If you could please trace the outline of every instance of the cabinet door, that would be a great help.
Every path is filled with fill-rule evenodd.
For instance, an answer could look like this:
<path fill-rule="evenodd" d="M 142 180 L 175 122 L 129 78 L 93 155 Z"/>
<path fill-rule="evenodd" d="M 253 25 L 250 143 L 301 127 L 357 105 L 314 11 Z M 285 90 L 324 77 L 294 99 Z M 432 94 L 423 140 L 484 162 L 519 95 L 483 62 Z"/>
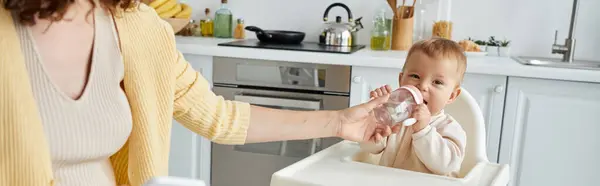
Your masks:
<path fill-rule="evenodd" d="M 169 161 L 169 175 L 173 176 L 197 179 L 210 183 L 211 142 L 210 141 L 194 133 L 177 122 L 173 119 L 173 123 L 171 139 L 171 147 Z M 196 71 L 200 72 L 208 81 L 212 86 L 212 56 L 184 55 L 186 59 Z"/>
<path fill-rule="evenodd" d="M 376 88 L 380 87 L 384 85 L 390 85 L 394 89 L 399 88 L 398 76 L 402 69 L 380 68 L 358 67 L 352 67 L 352 81 L 350 93 L 350 106 L 354 106 L 366 102 L 370 99 L 369 96 L 370 91 Z"/>
<path fill-rule="evenodd" d="M 497 162 L 499 148 L 500 142 L 500 138 L 504 105 L 505 91 L 507 77 L 505 76 L 470 74 L 466 74 L 464 78 L 462 87 L 468 91 L 476 100 L 484 116 L 487 142 L 486 145 L 488 158 L 490 162 Z"/>
<path fill-rule="evenodd" d="M 510 164 L 511 179 L 510 186 L 561 186 L 568 185 L 587 186 L 598 185 L 598 167 L 600 167 L 600 111 L 600 84 L 509 77 L 504 120 L 503 124 L 499 162 Z"/>

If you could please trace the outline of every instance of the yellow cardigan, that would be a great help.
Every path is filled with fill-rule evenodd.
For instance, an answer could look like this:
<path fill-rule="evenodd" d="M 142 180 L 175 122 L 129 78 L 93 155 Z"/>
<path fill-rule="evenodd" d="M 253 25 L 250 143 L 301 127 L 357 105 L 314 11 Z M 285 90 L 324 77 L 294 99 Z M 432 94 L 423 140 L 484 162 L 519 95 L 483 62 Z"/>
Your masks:
<path fill-rule="evenodd" d="M 153 176 L 167 175 L 171 125 L 173 117 L 189 129 L 217 143 L 240 144 L 245 142 L 247 129 L 249 124 L 250 106 L 245 103 L 227 101 L 211 92 L 208 82 L 190 66 L 176 49 L 174 35 L 171 27 L 157 16 L 154 10 L 144 5 L 130 10 L 117 12 L 115 21 L 117 26 L 121 43 L 122 56 L 124 60 L 125 74 L 123 85 L 133 114 L 133 129 L 130 137 L 124 147 L 111 158 L 118 184 L 128 184 L 138 186 Z M 0 186 L 41 186 L 54 185 L 49 149 L 44 134 L 37 106 L 34 100 L 18 38 L 10 12 L 0 7 Z"/>

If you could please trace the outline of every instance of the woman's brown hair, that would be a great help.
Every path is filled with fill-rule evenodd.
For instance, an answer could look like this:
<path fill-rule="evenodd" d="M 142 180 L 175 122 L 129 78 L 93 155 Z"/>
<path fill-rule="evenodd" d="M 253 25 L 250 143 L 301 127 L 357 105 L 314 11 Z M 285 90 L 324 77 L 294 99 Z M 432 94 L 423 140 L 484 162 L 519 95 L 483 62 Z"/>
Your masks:
<path fill-rule="evenodd" d="M 20 23 L 27 25 L 35 25 L 35 18 L 37 15 L 41 19 L 48 19 L 52 21 L 58 21 L 63 20 L 63 17 L 68 7 L 74 3 L 75 3 L 75 0 L 0 0 L 0 2 L 3 6 L 3 8 L 16 13 L 16 15 Z M 126 9 L 133 6 L 138 0 L 97 0 L 103 8 L 113 11 L 118 7 Z M 90 0 L 88 1 L 92 2 L 95 0 Z"/>

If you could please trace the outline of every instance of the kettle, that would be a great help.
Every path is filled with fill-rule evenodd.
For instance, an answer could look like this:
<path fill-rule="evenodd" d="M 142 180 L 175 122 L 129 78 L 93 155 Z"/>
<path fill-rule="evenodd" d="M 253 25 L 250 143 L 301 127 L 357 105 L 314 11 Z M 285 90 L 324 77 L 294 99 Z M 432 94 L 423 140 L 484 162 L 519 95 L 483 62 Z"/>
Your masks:
<path fill-rule="evenodd" d="M 333 3 L 326 9 L 323 17 L 323 21 L 325 21 L 325 28 L 321 32 L 319 39 L 319 44 L 323 45 L 334 46 L 342 46 L 346 47 L 355 46 L 358 39 L 356 32 L 363 28 L 361 21 L 362 17 L 359 18 L 354 21 L 352 14 L 349 8 L 345 4 L 341 3 Z M 341 16 L 336 16 L 335 22 L 328 22 L 328 16 L 330 9 L 337 6 L 340 6 L 346 10 L 348 15 L 348 22 L 342 22 Z"/>

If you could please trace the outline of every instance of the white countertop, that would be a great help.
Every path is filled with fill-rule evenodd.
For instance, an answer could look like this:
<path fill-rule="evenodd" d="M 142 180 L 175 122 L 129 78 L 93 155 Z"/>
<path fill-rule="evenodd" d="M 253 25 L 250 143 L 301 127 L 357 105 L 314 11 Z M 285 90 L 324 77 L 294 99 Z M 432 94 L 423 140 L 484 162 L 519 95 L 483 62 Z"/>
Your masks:
<path fill-rule="evenodd" d="M 382 186 L 395 186 L 399 185 L 408 186 L 433 185 L 456 186 L 480 186 L 485 185 L 492 186 L 507 185 L 509 178 L 509 169 L 508 165 L 482 162 L 476 165 L 466 174 L 464 178 L 454 178 L 399 169 L 358 162 L 351 160 L 352 156 L 361 150 L 356 142 L 343 141 L 328 148 L 291 165 L 273 174 L 270 186 L 363 186 L 367 185 Z"/>
<path fill-rule="evenodd" d="M 340 54 L 313 52 L 294 51 L 267 49 L 246 48 L 238 47 L 218 46 L 219 43 L 234 41 L 233 39 L 224 39 L 193 37 L 188 37 L 176 36 L 177 47 L 183 54 L 190 54 L 223 57 L 227 57 L 268 60 L 309 63 L 326 64 L 342 65 L 383 68 L 401 68 L 407 55 L 407 51 L 375 51 L 371 50 L 367 47 L 351 54 Z M 467 73 L 524 77 L 587 82 L 593 82 L 600 83 L 600 71 L 532 66 L 523 65 L 510 58 L 504 57 L 478 56 L 468 56 Z"/>

